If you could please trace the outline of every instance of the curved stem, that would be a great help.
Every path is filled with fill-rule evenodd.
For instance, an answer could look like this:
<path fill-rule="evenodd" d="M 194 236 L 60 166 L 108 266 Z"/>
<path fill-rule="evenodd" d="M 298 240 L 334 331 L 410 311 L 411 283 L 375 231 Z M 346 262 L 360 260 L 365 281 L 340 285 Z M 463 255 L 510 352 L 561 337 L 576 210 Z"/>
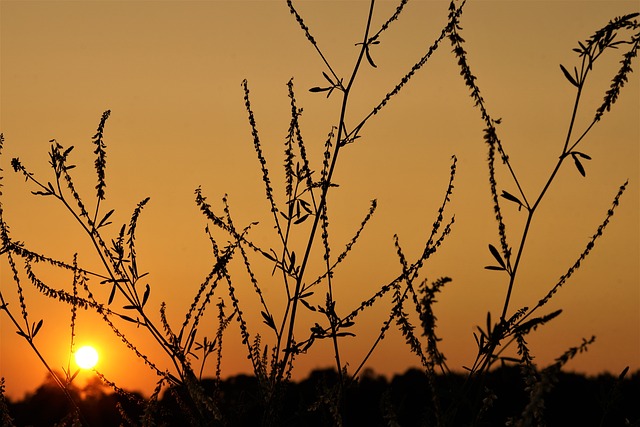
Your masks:
<path fill-rule="evenodd" d="M 570 141 L 575 124 L 583 87 L 585 81 L 589 70 L 583 71 L 579 82 L 569 125 L 562 152 L 550 176 L 533 204 L 528 210 L 528 215 L 526 223 L 522 233 L 521 241 L 518 248 L 518 252 L 513 267 L 509 273 L 510 277 L 509 284 L 501 316 L 501 321 L 505 322 L 508 309 L 519 265 L 534 214 L 555 178 L 564 160 L 570 152 L 583 138 L 596 122 L 594 121 L 573 145 L 569 148 Z M 510 171 L 512 166 L 507 161 Z M 584 70 L 584 60 L 583 58 L 582 70 Z M 513 171 L 511 175 L 515 178 Z"/>

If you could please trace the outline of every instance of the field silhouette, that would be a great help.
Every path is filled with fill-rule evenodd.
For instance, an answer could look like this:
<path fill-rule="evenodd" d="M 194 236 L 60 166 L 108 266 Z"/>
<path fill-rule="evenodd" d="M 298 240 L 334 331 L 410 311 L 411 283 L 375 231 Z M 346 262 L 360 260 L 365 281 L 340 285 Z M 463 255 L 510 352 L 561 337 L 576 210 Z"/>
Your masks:
<path fill-rule="evenodd" d="M 622 380 L 608 374 L 591 377 L 570 373 L 561 373 L 545 399 L 544 415 L 548 426 L 640 426 L 640 370 Z M 423 426 L 430 417 L 427 378 L 422 370 L 411 369 L 388 380 L 370 370 L 364 371 L 361 378 L 347 387 L 345 399 L 344 426 Z M 332 417 L 322 399 L 335 391 L 340 379 L 334 370 L 314 370 L 305 380 L 288 383 L 281 405 L 286 408 L 281 426 L 333 426 Z M 262 423 L 263 409 L 260 404 L 260 384 L 254 376 L 240 375 L 220 381 L 205 378 L 201 383 L 207 394 L 218 396 L 223 410 L 221 422 L 212 425 L 251 427 Z M 78 402 L 86 424 L 94 427 L 128 425 L 117 405 L 122 407 L 128 418 L 136 423 L 145 416 L 144 397 L 133 392 L 130 399 L 114 393 L 95 378 L 82 389 L 75 388 L 71 390 Z M 52 426 L 73 418 L 73 407 L 54 381 L 48 381 L 20 401 L 8 402 L 8 411 L 17 426 Z M 480 425 L 492 426 L 505 425 L 509 419 L 516 418 L 525 410 L 528 398 L 519 368 L 507 365 L 487 374 L 486 386 L 497 397 L 487 410 Z M 186 400 L 182 398 L 180 389 L 167 389 L 154 409 L 157 425 L 177 426 L 186 425 L 183 413 Z M 444 406 L 457 397 L 465 376 L 457 374 L 437 378 L 435 387 Z M 473 424 L 475 413 L 467 412 L 458 414 L 453 423 L 460 426 Z"/>

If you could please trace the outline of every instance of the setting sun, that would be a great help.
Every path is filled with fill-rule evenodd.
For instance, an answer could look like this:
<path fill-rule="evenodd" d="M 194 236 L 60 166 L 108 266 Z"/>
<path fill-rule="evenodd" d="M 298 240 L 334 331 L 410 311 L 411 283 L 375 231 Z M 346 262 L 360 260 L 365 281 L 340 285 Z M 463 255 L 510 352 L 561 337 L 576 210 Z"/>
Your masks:
<path fill-rule="evenodd" d="M 75 359 L 76 363 L 80 368 L 85 369 L 90 369 L 94 367 L 97 363 L 99 358 L 98 353 L 94 347 L 88 346 L 84 346 L 75 351 Z"/>

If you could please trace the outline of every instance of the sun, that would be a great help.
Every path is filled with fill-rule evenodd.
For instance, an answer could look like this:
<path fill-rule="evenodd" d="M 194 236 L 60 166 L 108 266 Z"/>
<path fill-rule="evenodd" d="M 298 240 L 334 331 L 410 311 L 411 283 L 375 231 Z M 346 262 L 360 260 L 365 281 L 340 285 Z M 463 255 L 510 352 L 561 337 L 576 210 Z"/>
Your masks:
<path fill-rule="evenodd" d="M 97 363 L 99 358 L 98 353 L 94 347 L 87 345 L 78 349 L 75 353 L 75 359 L 76 363 L 80 368 L 85 369 L 92 369 Z"/>

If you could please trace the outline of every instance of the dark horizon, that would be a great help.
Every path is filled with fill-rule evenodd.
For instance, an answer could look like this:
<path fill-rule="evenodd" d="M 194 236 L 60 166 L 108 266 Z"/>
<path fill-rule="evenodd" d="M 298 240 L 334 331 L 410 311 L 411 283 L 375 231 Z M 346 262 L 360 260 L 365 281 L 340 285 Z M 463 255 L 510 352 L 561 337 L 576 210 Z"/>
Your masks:
<path fill-rule="evenodd" d="M 627 374 L 622 380 L 617 376 L 605 374 L 590 377 L 562 371 L 543 394 L 544 403 L 543 418 L 549 425 L 611 426 L 640 425 L 640 370 Z M 345 404 L 346 410 L 343 420 L 346 426 L 380 426 L 393 417 L 402 426 L 420 426 L 433 415 L 423 411 L 429 398 L 426 373 L 418 369 L 411 369 L 390 379 L 366 369 L 359 380 L 347 388 Z M 258 425 L 264 410 L 259 403 L 260 386 L 256 378 L 250 375 L 239 375 L 217 382 L 213 379 L 202 379 L 201 386 L 208 395 L 217 397 L 225 425 L 236 427 Z M 326 408 L 314 401 L 332 390 L 339 382 L 337 372 L 332 369 L 315 370 L 304 380 L 290 383 L 284 392 L 283 407 L 291 408 L 280 425 L 331 426 L 331 420 Z M 128 399 L 112 391 L 98 380 L 87 385 L 84 389 L 72 387 L 70 391 L 81 409 L 83 422 L 92 427 L 108 427 L 123 422 L 115 406 L 118 401 L 125 408 L 130 419 L 135 420 L 142 415 L 142 407 L 136 405 L 149 399 L 134 391 L 126 390 L 133 399 Z M 487 396 L 492 404 L 485 409 L 482 421 L 487 425 L 502 425 L 510 418 L 517 418 L 525 409 L 531 398 L 526 391 L 520 367 L 502 366 L 490 372 L 485 382 Z M 69 416 L 72 406 L 54 381 L 48 381 L 19 401 L 9 399 L 8 410 L 17 425 L 49 426 Z M 170 389 L 165 389 L 161 394 L 157 412 L 162 415 L 156 421 L 181 426 L 186 412 Z M 446 380 L 442 375 L 436 376 L 437 389 L 442 406 L 450 405 L 457 389 L 464 383 L 464 375 L 450 374 Z M 463 411 L 448 425 L 460 425 L 471 421 Z"/>

